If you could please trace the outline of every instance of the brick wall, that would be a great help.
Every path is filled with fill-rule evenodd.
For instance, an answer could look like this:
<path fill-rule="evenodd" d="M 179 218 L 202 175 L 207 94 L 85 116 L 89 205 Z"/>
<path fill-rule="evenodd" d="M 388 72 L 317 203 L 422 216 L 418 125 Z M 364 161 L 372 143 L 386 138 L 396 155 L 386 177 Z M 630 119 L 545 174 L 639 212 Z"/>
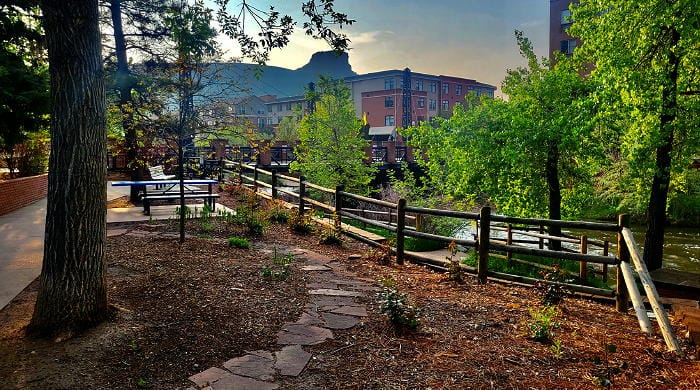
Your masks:
<path fill-rule="evenodd" d="M 0 182 L 0 216 L 30 204 L 47 196 L 48 182 L 48 175 L 44 174 L 36 176 L 14 179 Z"/>

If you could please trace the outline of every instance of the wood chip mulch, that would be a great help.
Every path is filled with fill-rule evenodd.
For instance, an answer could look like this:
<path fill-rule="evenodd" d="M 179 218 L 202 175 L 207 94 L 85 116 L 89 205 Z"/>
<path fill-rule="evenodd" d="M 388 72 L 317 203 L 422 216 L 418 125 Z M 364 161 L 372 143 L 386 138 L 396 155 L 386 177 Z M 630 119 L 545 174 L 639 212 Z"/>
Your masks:
<path fill-rule="evenodd" d="M 308 298 L 307 274 L 294 266 L 289 279 L 271 280 L 260 276 L 263 267 L 272 263 L 273 253 L 303 248 L 344 260 L 347 269 L 363 279 L 377 281 L 391 277 L 413 303 L 421 308 L 421 326 L 417 332 L 398 332 L 380 312 L 378 299 L 372 292 L 362 299 L 370 314 L 352 329 L 334 331 L 334 339 L 305 349 L 315 355 L 299 378 L 276 378 L 284 389 L 376 389 L 596 388 L 601 379 L 611 379 L 615 388 L 646 389 L 700 389 L 700 365 L 692 354 L 694 349 L 681 337 L 687 357 L 681 358 L 666 352 L 661 336 L 648 337 L 640 332 L 634 314 L 618 314 L 612 305 L 574 298 L 564 299 L 552 339 L 562 342 L 558 352 L 550 344 L 533 341 L 525 334 L 531 308 L 539 308 L 538 299 L 529 288 L 490 283 L 481 286 L 468 276 L 462 285 L 418 265 L 384 266 L 352 256 L 365 253 L 368 247 L 348 239 L 344 248 L 319 244 L 317 236 L 299 236 L 283 225 L 271 225 L 262 236 L 248 236 L 245 227 L 214 224 L 214 230 L 202 231 L 200 221 L 189 221 L 187 241 L 181 246 L 173 236 L 178 227 L 170 224 L 115 224 L 109 229 L 124 229 L 124 233 L 107 239 L 109 301 L 120 309 L 116 319 L 61 343 L 25 338 L 24 328 L 30 320 L 38 286 L 35 281 L 0 313 L 0 389 L 83 389 L 188 388 L 187 377 L 251 350 L 276 350 L 276 335 L 283 324 L 298 319 Z M 225 238 L 235 235 L 249 238 L 251 250 L 229 248 Z M 235 209 L 237 199 L 223 195 L 221 202 Z M 682 337 L 684 329 L 674 320 L 675 332 Z M 615 345 L 615 351 L 606 354 L 606 345 Z M 622 367 L 618 374 L 613 367 Z"/>

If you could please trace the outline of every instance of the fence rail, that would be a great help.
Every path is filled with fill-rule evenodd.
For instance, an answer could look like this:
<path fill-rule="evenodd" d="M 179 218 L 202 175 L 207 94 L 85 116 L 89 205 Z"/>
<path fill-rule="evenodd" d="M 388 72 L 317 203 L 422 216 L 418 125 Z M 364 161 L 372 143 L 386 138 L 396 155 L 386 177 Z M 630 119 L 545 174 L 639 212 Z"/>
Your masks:
<path fill-rule="evenodd" d="M 585 281 L 588 263 L 602 264 L 604 279 L 609 265 L 617 266 L 617 285 L 614 291 L 594 287 L 561 283 L 575 291 L 602 296 L 615 297 L 618 311 L 627 312 L 630 296 L 628 289 L 635 285 L 630 279 L 631 270 L 626 266 L 632 259 L 654 308 L 657 318 L 666 316 L 658 303 L 658 297 L 639 254 L 639 250 L 629 229 L 629 217 L 621 216 L 617 224 L 577 221 L 564 221 L 533 218 L 518 218 L 492 214 L 489 207 L 485 207 L 478 213 L 408 206 L 403 198 L 396 203 L 371 198 L 347 192 L 340 186 L 334 190 L 306 181 L 303 176 L 298 178 L 279 174 L 239 162 L 238 176 L 242 183 L 246 180 L 256 189 L 260 187 L 271 189 L 272 195 L 267 197 L 275 198 L 279 192 L 297 198 L 299 213 L 304 213 L 308 205 L 334 213 L 335 226 L 342 228 L 342 217 L 384 229 L 396 235 L 395 251 L 397 263 L 402 264 L 406 256 L 434 267 L 446 268 L 446 262 L 422 257 L 418 253 L 405 251 L 405 237 L 414 237 L 443 242 L 450 242 L 474 249 L 478 256 L 477 268 L 463 267 L 477 272 L 479 283 L 486 283 L 489 277 L 521 283 L 535 283 L 537 279 L 516 275 L 505 274 L 489 270 L 489 256 L 504 252 L 509 260 L 514 253 L 542 257 L 577 261 L 580 265 L 580 277 Z M 474 240 L 439 235 L 411 229 L 406 223 L 407 218 L 415 220 L 417 226 L 423 215 L 458 218 L 470 222 L 476 222 L 478 233 Z M 577 237 L 568 235 L 556 236 L 545 234 L 545 226 L 617 233 L 618 253 L 614 257 L 608 253 L 609 243 L 590 240 L 584 235 Z M 669 350 L 679 351 L 667 318 L 660 323 Z M 544 249 L 545 240 L 549 243 L 556 241 L 579 245 L 579 251 Z M 312 188 L 331 195 L 332 202 L 326 203 L 308 196 L 307 187 Z M 364 202 L 387 210 L 362 210 L 345 203 L 351 200 L 357 202 Z M 389 215 L 389 222 L 381 221 L 356 214 L 355 212 L 367 212 L 372 214 Z M 639 302 L 634 302 L 642 330 L 649 331 L 648 320 L 643 320 Z M 279 178 L 297 185 L 298 193 L 278 186 Z M 588 254 L 588 245 L 593 245 L 603 248 L 603 255 Z M 349 231 L 344 232 L 373 245 L 379 244 Z M 491 231 L 506 232 L 506 238 L 491 237 Z M 260 173 L 272 177 L 272 184 L 259 180 Z M 538 240 L 512 239 L 514 233 Z M 538 244 L 538 248 L 518 245 L 523 243 Z M 253 176 L 243 175 L 246 170 L 253 172 Z M 640 294 L 633 294 L 633 300 L 637 301 Z M 535 225 L 534 232 L 530 232 L 530 225 Z M 392 215 L 396 215 L 396 224 L 393 223 Z M 407 211 L 416 215 L 407 217 Z"/>

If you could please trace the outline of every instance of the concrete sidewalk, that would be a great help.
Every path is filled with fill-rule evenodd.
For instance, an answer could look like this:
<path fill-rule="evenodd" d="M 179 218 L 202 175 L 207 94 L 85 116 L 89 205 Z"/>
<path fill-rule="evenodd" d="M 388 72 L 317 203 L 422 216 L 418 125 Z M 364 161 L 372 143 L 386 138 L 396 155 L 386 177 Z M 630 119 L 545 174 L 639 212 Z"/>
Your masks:
<path fill-rule="evenodd" d="M 46 208 L 46 197 L 32 204 L 4 215 L 0 216 L 0 309 L 4 308 L 7 304 L 40 274 L 43 258 L 44 236 Z M 129 187 L 112 187 L 108 182 L 107 189 L 107 200 L 112 200 L 129 194 Z"/>

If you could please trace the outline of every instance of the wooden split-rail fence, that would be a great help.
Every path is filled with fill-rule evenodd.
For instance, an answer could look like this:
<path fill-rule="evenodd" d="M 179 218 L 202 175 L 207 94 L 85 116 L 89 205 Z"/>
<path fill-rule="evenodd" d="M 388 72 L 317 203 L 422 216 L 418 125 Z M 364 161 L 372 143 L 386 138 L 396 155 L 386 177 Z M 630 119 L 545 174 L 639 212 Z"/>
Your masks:
<path fill-rule="evenodd" d="M 241 184 L 251 186 L 256 194 L 269 199 L 284 198 L 296 205 L 298 212 L 302 214 L 312 209 L 322 210 L 333 216 L 335 226 L 343 229 L 342 217 L 387 230 L 395 234 L 394 251 L 398 264 L 403 264 L 406 258 L 432 267 L 445 268 L 447 260 L 442 261 L 404 250 L 406 237 L 413 237 L 455 244 L 474 249 L 478 259 L 475 272 L 479 283 L 486 283 L 489 277 L 518 283 L 535 284 L 539 279 L 489 271 L 489 256 L 500 256 L 510 259 L 517 254 L 576 261 L 580 263 L 579 277 L 585 281 L 589 263 L 601 265 L 605 279 L 608 265 L 617 267 L 617 281 L 615 290 L 581 285 L 560 283 L 573 291 L 596 296 L 615 297 L 617 311 L 627 312 L 630 299 L 642 330 L 650 335 L 653 330 L 636 283 L 633 271 L 637 273 L 669 350 L 681 354 L 681 350 L 672 330 L 667 314 L 660 301 L 659 295 L 644 263 L 638 246 L 629 227 L 630 221 L 628 215 L 621 215 L 616 224 L 608 223 L 511 217 L 493 214 L 490 207 L 484 207 L 477 213 L 410 206 L 405 199 L 399 199 L 397 203 L 367 197 L 348 192 L 341 186 L 332 189 L 309 182 L 302 176 L 298 178 L 263 169 L 239 162 L 237 172 L 228 172 L 237 176 Z M 420 221 L 426 216 L 458 218 L 477 225 L 477 234 L 473 239 L 444 236 L 420 231 Z M 609 243 L 589 240 L 586 235 L 575 237 L 565 235 L 555 236 L 546 234 L 546 227 L 615 233 L 617 237 L 617 255 L 609 254 Z M 546 249 L 545 242 L 556 241 L 579 245 L 580 251 Z M 379 243 L 345 229 L 343 233 L 375 246 Z M 600 246 L 602 254 L 588 253 L 588 246 Z M 368 219 L 367 214 L 387 216 L 388 220 Z M 505 232 L 505 238 L 492 237 L 492 231 Z M 513 239 L 514 234 L 531 237 L 537 240 Z M 356 208 L 357 203 L 372 205 L 372 209 Z M 312 192 L 322 201 L 311 196 Z M 293 192 L 290 187 L 298 189 Z"/>

